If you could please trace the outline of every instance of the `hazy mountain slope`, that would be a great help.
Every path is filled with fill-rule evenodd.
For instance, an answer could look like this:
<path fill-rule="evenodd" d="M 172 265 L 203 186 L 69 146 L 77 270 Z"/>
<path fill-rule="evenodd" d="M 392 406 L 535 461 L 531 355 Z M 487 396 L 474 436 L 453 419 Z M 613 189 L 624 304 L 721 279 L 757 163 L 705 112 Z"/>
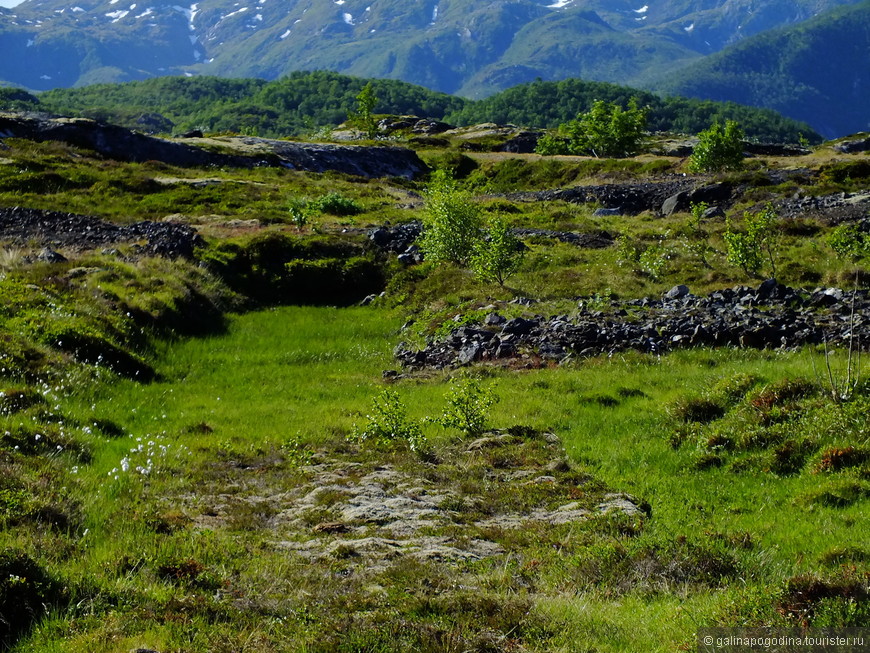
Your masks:
<path fill-rule="evenodd" d="M 181 73 L 274 79 L 295 70 L 329 69 L 356 75 L 399 79 L 441 90 L 478 96 L 541 76 L 552 80 L 575 76 L 623 83 L 642 80 L 760 31 L 809 18 L 826 9 L 856 2 L 850 0 L 652 0 L 647 5 L 640 0 L 496 0 L 484 3 L 467 0 L 207 0 L 179 5 L 176 0 L 28 0 L 14 9 L 0 12 L 0 79 L 34 90 Z"/>
<path fill-rule="evenodd" d="M 856 6 L 838 9 L 800 25 L 749 39 L 688 67 L 654 85 L 657 89 L 680 95 L 730 101 L 772 108 L 790 117 L 810 123 L 823 135 L 831 137 L 870 129 L 870 2 L 865 1 Z"/>

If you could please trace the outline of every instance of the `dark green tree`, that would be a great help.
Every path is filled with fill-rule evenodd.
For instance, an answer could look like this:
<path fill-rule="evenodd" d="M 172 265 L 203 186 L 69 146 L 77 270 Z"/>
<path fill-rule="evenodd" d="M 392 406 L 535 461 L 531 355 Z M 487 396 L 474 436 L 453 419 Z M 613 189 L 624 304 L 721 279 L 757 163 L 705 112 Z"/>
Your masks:
<path fill-rule="evenodd" d="M 537 150 L 539 154 L 567 154 L 590 155 L 597 157 L 626 157 L 634 155 L 642 148 L 645 136 L 647 109 L 638 108 L 636 99 L 632 98 L 625 109 L 618 104 L 599 100 L 594 102 L 590 110 L 576 119 L 560 126 L 559 131 L 564 137 L 545 137 L 541 139 L 540 146 Z"/>
<path fill-rule="evenodd" d="M 708 129 L 703 131 L 699 135 L 699 142 L 694 149 L 690 159 L 689 167 L 692 172 L 715 172 L 725 170 L 736 170 L 742 167 L 744 156 L 743 148 L 744 132 L 736 121 L 726 120 L 724 126 L 717 121 Z"/>

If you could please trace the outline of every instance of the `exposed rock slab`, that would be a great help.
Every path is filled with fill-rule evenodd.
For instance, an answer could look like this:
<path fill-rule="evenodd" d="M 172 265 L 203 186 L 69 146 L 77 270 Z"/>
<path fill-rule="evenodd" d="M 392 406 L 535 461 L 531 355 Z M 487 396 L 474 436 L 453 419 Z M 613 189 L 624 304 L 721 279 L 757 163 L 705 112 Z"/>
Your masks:
<path fill-rule="evenodd" d="M 188 138 L 183 143 L 144 135 L 122 127 L 80 118 L 53 118 L 3 114 L 0 118 L 0 138 L 20 138 L 38 141 L 59 141 L 96 152 L 108 158 L 123 161 L 142 162 L 153 160 L 184 167 L 226 166 L 248 168 L 262 166 L 279 167 L 312 172 L 334 171 L 368 178 L 393 177 L 413 178 L 428 171 L 427 166 L 410 149 L 398 147 L 351 146 L 294 142 L 248 137 L 221 139 Z M 217 146 L 226 152 L 211 151 L 197 145 Z"/>
<path fill-rule="evenodd" d="M 265 485 L 262 467 L 233 487 L 221 486 L 221 494 L 198 493 L 193 499 L 198 507 L 210 503 L 212 507 L 193 520 L 202 528 L 220 528 L 236 514 L 260 511 L 269 516 L 262 526 L 273 532 L 274 546 L 309 561 L 345 561 L 360 573 L 378 572 L 401 559 L 457 565 L 507 554 L 514 536 L 507 531 L 525 528 L 556 528 L 595 519 L 615 510 L 642 521 L 647 517 L 630 495 L 611 493 L 572 467 L 557 436 L 524 428 L 488 432 L 471 441 L 460 441 L 437 451 L 436 462 L 424 462 L 409 452 L 407 458 L 381 464 L 369 456 L 354 461 L 356 454 L 324 455 L 316 463 L 299 467 L 300 482 L 289 485 L 283 479 L 275 492 Z"/>

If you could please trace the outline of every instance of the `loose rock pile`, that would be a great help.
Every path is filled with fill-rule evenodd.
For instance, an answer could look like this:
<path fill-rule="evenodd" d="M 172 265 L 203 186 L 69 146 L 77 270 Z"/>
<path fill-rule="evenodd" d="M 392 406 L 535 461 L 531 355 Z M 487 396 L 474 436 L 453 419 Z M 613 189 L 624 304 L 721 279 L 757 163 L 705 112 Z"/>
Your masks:
<path fill-rule="evenodd" d="M 127 225 L 119 225 L 107 222 L 91 216 L 15 207 L 0 209 L 0 240 L 19 246 L 29 246 L 35 243 L 47 248 L 68 248 L 78 250 L 94 249 L 124 242 L 146 241 L 138 245 L 139 252 L 146 255 L 157 255 L 172 258 L 183 257 L 192 259 L 195 247 L 203 245 L 204 241 L 193 228 L 179 223 L 143 221 Z"/>
<path fill-rule="evenodd" d="M 738 347 L 786 349 L 826 342 L 832 345 L 849 343 L 867 350 L 870 341 L 870 295 L 865 289 L 849 292 L 834 288 L 816 289 L 811 292 L 798 291 L 768 279 L 755 289 L 743 286 L 713 292 L 705 298 L 693 295 L 686 286 L 675 286 L 661 300 L 645 299 L 609 303 L 606 310 L 596 310 L 583 300 L 576 315 L 506 319 L 494 311 L 482 323 L 459 326 L 442 340 L 431 342 L 420 351 L 401 343 L 395 350 L 396 358 L 409 369 L 456 367 L 479 361 L 507 361 L 518 358 L 559 361 L 629 350 L 657 353 L 688 347 Z"/>

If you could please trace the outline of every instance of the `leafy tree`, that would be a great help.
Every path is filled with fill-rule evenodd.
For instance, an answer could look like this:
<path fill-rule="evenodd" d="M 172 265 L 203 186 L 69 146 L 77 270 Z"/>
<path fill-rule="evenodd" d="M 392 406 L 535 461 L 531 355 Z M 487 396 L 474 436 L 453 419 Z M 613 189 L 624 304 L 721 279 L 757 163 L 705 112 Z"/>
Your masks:
<path fill-rule="evenodd" d="M 477 243 L 471 262 L 472 268 L 477 276 L 484 281 L 494 281 L 503 286 L 506 279 L 518 270 L 524 255 L 524 248 L 521 242 L 512 232 L 504 220 L 497 217 L 492 222 L 487 231 L 487 238 Z"/>
<path fill-rule="evenodd" d="M 568 138 L 564 151 L 553 151 L 562 149 L 557 138 L 544 138 L 538 153 L 555 153 L 588 154 L 598 157 L 624 157 L 633 155 L 641 149 L 645 135 L 647 109 L 638 108 L 636 98 L 631 98 L 626 109 L 617 104 L 599 100 L 594 102 L 590 110 L 576 119 L 560 126 L 560 130 Z"/>
<path fill-rule="evenodd" d="M 744 160 L 743 146 L 744 132 L 736 121 L 726 120 L 724 126 L 717 121 L 709 129 L 702 131 L 699 135 L 699 142 L 691 155 L 689 167 L 692 172 L 711 172 L 741 169 Z"/>
<path fill-rule="evenodd" d="M 368 82 L 356 97 L 357 105 L 356 109 L 349 117 L 350 124 L 364 133 L 367 138 L 371 139 L 375 139 L 379 132 L 378 124 L 373 112 L 378 100 L 371 83 L 372 82 Z"/>
<path fill-rule="evenodd" d="M 435 262 L 451 262 L 464 266 L 469 263 L 481 238 L 482 219 L 480 207 L 474 203 L 469 193 L 459 189 L 455 181 L 446 171 L 440 170 L 435 173 L 432 182 L 426 192 L 422 235 L 420 245 L 427 260 Z"/>
<path fill-rule="evenodd" d="M 729 262 L 740 267 L 749 275 L 756 276 L 762 268 L 766 260 L 770 269 L 770 276 L 776 279 L 776 261 L 779 249 L 780 239 L 780 232 L 777 222 L 778 216 L 772 204 L 768 203 L 761 211 L 754 213 L 748 211 L 744 212 L 745 231 L 736 231 L 729 220 L 724 237 L 727 247 L 727 258 Z"/>

